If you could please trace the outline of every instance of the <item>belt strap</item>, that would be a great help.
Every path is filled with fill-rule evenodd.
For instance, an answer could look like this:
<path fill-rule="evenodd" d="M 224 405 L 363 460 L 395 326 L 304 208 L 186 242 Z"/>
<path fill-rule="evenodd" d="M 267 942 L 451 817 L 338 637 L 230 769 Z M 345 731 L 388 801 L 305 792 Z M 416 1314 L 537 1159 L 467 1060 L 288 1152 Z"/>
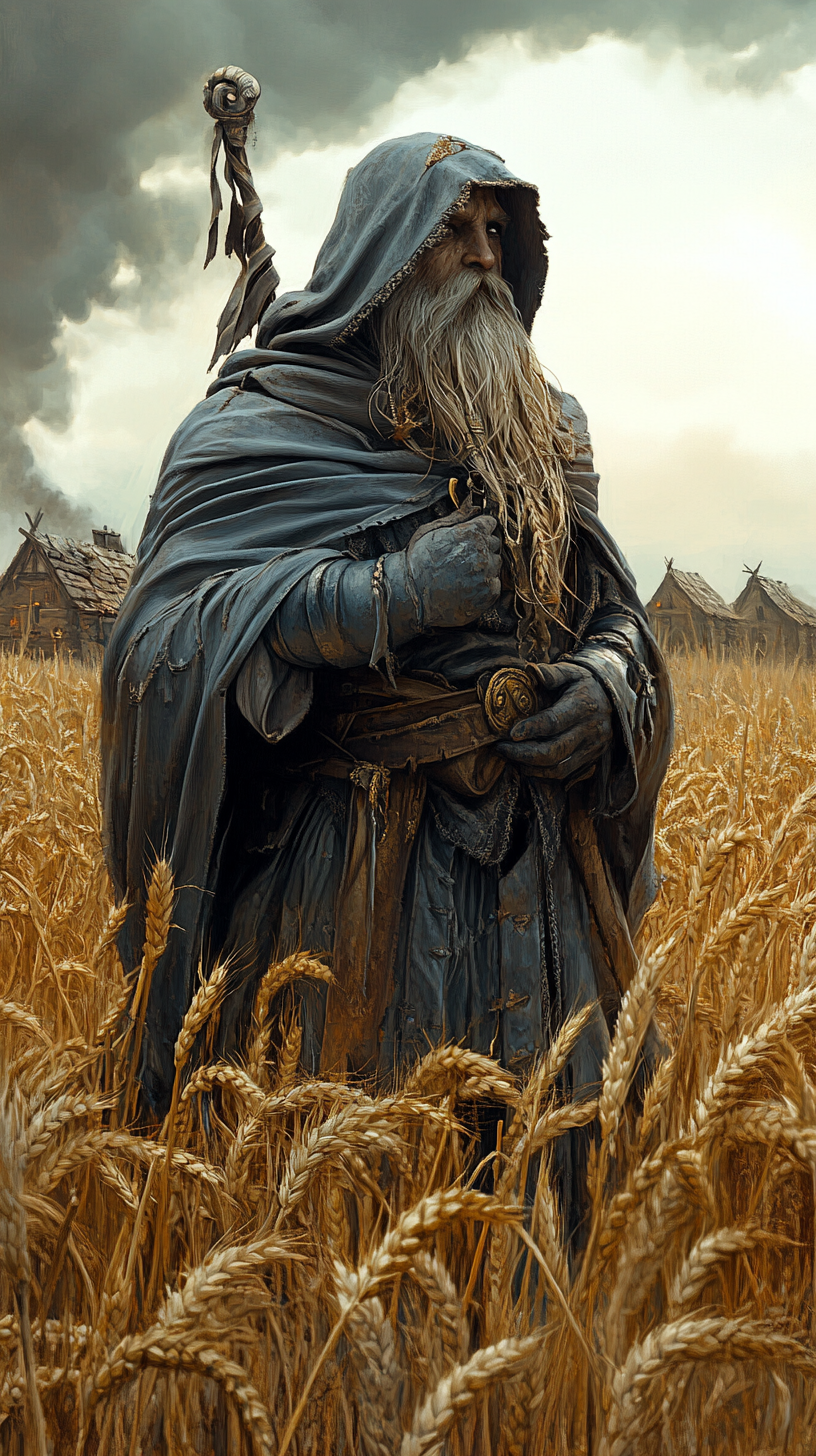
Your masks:
<path fill-rule="evenodd" d="M 457 757 L 497 742 L 499 735 L 490 728 L 476 690 L 442 693 L 428 701 L 395 704 L 357 712 L 331 725 L 330 736 L 338 741 L 354 760 L 381 764 L 390 769 L 415 768 L 419 766 Z"/>

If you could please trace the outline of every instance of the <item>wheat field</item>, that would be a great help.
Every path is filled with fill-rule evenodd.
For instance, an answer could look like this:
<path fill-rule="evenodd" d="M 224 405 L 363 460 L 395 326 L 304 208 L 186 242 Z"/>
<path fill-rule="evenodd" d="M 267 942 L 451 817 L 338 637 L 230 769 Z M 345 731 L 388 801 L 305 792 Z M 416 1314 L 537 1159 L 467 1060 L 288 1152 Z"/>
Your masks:
<path fill-rule="evenodd" d="M 330 975 L 308 952 L 271 967 L 259 990 L 245 1064 L 219 1063 L 207 1054 L 227 979 L 223 966 L 198 991 L 177 1044 L 173 1106 L 161 1129 L 137 1125 L 133 1065 L 147 989 L 173 917 L 172 868 L 155 864 L 142 966 L 126 981 L 114 947 L 122 912 L 112 904 L 100 852 L 96 677 L 88 669 L 11 657 L 0 668 L 0 1453 L 138 1456 L 139 1452 L 321 1456 L 508 1456 L 816 1452 L 816 930 L 816 684 L 805 670 L 676 659 L 679 738 L 661 801 L 657 847 L 662 889 L 641 933 L 639 971 L 625 999 L 598 1099 L 564 1104 L 560 1076 L 583 1022 L 573 1017 L 523 1085 L 489 1060 L 453 1046 L 431 1052 L 393 1096 L 301 1076 L 295 980 Z M 591 1123 L 587 1226 L 579 1247 L 565 1246 L 552 1164 L 565 1131 Z M 481 1101 L 507 1107 L 492 1158 L 474 1170 L 473 1133 Z M 670 1053 L 640 1095 L 629 1093 L 652 1015 Z"/>

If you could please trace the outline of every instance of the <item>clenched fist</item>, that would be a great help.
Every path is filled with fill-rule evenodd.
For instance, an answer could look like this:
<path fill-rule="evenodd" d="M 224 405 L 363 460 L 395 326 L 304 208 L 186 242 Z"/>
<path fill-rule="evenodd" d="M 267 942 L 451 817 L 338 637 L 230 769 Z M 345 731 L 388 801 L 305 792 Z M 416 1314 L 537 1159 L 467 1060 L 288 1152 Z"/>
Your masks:
<path fill-rule="evenodd" d="M 482 515 L 470 521 L 449 526 L 440 526 L 424 533 L 407 547 L 405 562 L 413 593 L 420 607 L 421 627 L 450 627 L 463 626 L 477 619 L 494 604 L 501 594 L 501 540 L 498 523 L 492 516 Z"/>

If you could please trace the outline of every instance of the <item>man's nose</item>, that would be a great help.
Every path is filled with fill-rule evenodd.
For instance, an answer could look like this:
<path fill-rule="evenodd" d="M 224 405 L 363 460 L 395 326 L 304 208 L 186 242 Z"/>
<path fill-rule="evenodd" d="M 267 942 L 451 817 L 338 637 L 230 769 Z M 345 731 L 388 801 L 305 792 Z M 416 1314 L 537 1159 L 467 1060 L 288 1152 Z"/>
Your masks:
<path fill-rule="evenodd" d="M 495 257 L 486 230 L 484 226 L 474 226 L 470 232 L 462 256 L 462 265 L 466 267 L 480 267 L 486 271 L 492 269 L 495 265 Z"/>

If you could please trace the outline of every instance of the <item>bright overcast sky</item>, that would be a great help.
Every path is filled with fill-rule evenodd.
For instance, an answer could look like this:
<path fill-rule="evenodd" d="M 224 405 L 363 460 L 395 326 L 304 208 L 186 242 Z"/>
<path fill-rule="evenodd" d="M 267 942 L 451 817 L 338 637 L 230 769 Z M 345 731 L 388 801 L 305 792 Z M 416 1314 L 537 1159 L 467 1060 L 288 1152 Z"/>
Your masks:
<path fill-rule="evenodd" d="M 601 40 L 572 55 L 538 60 L 508 39 L 405 84 L 352 145 L 283 156 L 266 169 L 251 155 L 283 289 L 302 287 L 333 215 L 346 169 L 381 138 L 418 131 L 451 132 L 498 151 L 518 174 L 540 186 L 543 218 L 552 234 L 550 275 L 534 337 L 541 361 L 586 408 L 602 478 L 601 512 L 634 567 L 644 599 L 655 589 L 668 554 L 683 568 L 700 571 L 730 601 L 739 589 L 743 563 L 764 560 L 764 570 L 816 598 L 816 204 L 813 187 L 816 110 L 816 66 L 801 71 L 788 84 L 760 97 L 711 90 L 678 58 L 661 65 L 635 46 Z M 100 520 L 121 527 L 134 548 L 167 439 L 204 390 L 216 319 L 234 277 L 234 265 L 221 256 L 203 276 L 199 256 L 180 279 L 178 297 L 151 318 L 97 308 L 86 323 L 67 327 L 64 342 L 76 381 L 74 419 L 59 435 L 34 422 L 26 430 L 45 472 L 70 495 L 90 499 Z M 143 185 L 200 197 L 202 236 L 210 208 L 204 156 L 199 171 L 163 166 L 143 179 Z M 259 135 L 265 126 L 263 97 L 256 112 Z"/>

